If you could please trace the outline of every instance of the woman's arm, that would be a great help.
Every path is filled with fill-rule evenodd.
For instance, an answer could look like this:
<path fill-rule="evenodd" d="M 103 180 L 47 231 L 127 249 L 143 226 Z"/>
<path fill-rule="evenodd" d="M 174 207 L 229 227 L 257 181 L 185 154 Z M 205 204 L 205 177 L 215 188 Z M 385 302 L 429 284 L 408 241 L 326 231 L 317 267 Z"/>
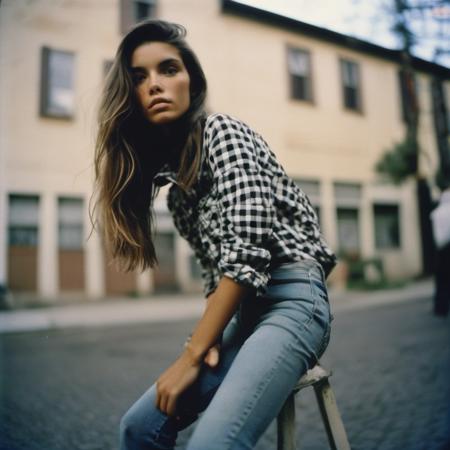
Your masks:
<path fill-rule="evenodd" d="M 157 380 L 157 394 L 156 405 L 160 410 L 168 415 L 174 415 L 176 411 L 176 403 L 179 395 L 195 381 L 199 374 L 202 361 L 208 351 L 215 343 L 243 299 L 251 293 L 253 289 L 240 285 L 228 277 L 222 277 L 214 293 L 208 297 L 207 306 L 203 315 L 195 328 L 190 341 L 181 355 Z"/>
<path fill-rule="evenodd" d="M 240 285 L 230 278 L 224 276 L 220 280 L 216 289 L 207 299 L 207 305 L 203 315 L 193 332 L 190 340 L 186 345 L 186 349 L 196 361 L 201 361 L 209 349 L 214 345 L 238 307 L 242 300 L 252 293 L 253 289 Z"/>

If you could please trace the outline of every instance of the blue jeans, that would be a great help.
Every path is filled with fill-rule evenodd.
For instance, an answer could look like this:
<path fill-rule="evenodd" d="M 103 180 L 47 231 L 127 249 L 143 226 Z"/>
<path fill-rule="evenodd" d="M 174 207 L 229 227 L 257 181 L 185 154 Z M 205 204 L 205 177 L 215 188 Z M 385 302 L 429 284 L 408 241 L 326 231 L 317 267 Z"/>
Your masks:
<path fill-rule="evenodd" d="M 330 323 L 332 319 L 322 269 L 314 260 L 298 262 L 282 264 L 271 270 L 271 277 L 266 294 L 259 297 L 246 299 L 229 322 L 223 333 L 219 364 L 215 369 L 203 364 L 198 379 L 179 397 L 177 405 L 178 418 L 168 416 L 156 408 L 156 384 L 152 385 L 122 418 L 120 426 L 120 450 L 174 449 L 178 432 L 194 422 L 204 410 L 187 445 L 187 450 L 231 450 L 252 449 L 259 438 L 279 412 L 284 402 L 301 376 L 310 368 L 314 366 L 327 347 L 330 337 Z"/>

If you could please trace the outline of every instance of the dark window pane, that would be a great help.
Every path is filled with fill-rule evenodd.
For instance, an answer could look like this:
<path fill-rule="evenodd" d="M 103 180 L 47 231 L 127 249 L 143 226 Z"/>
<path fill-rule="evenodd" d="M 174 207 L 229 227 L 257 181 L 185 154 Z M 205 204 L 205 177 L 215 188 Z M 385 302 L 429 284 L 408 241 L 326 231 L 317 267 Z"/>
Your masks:
<path fill-rule="evenodd" d="M 294 76 L 294 74 L 291 78 L 291 87 L 292 91 L 291 94 L 292 98 L 304 100 L 311 100 L 311 91 L 309 86 L 309 82 L 308 78 L 299 76 Z"/>
<path fill-rule="evenodd" d="M 295 99 L 312 101 L 311 65 L 309 52 L 300 49 L 288 48 L 288 70 L 290 75 L 291 93 L 291 97 Z"/>
<path fill-rule="evenodd" d="M 39 199 L 37 196 L 17 195 L 10 195 L 9 200 L 9 216 L 8 221 L 9 225 L 8 229 L 9 233 L 9 245 L 30 246 L 38 246 L 38 240 L 39 206 Z"/>
<path fill-rule="evenodd" d="M 73 88 L 74 82 L 74 53 L 44 48 L 42 52 L 42 63 L 41 104 L 41 114 L 45 116 L 56 117 L 69 117 L 73 116 L 74 110 L 74 92 Z"/>
<path fill-rule="evenodd" d="M 343 88 L 344 104 L 345 108 L 357 110 L 361 109 L 360 95 L 359 74 L 359 67 L 356 63 L 349 61 L 341 60 L 341 68 Z"/>
<path fill-rule="evenodd" d="M 147 1 L 136 1 L 134 2 L 135 14 L 135 18 L 136 22 L 150 18 L 154 15 L 155 3 L 154 1 L 149 0 Z"/>
<path fill-rule="evenodd" d="M 9 245 L 20 246 L 38 246 L 38 232 L 37 227 L 12 226 L 11 226 L 9 228 Z"/>
<path fill-rule="evenodd" d="M 345 105 L 347 108 L 354 109 L 358 109 L 358 104 L 357 93 L 356 89 L 355 89 L 351 87 L 344 87 L 345 97 Z"/>
<path fill-rule="evenodd" d="M 381 249 L 391 249 L 400 247 L 400 234 L 399 213 L 399 209 L 398 205 L 379 205 L 374 205 L 375 235 L 375 240 L 376 248 Z"/>
<path fill-rule="evenodd" d="M 157 0 L 119 0 L 120 20 L 120 32 L 123 34 L 130 30 L 137 22 L 150 18 L 156 17 L 156 10 Z"/>
<path fill-rule="evenodd" d="M 355 257 L 359 256 L 360 249 L 359 236 L 359 227 L 358 210 L 351 208 L 338 208 L 337 211 L 338 236 L 339 242 L 339 249 L 340 253 L 349 256 Z"/>

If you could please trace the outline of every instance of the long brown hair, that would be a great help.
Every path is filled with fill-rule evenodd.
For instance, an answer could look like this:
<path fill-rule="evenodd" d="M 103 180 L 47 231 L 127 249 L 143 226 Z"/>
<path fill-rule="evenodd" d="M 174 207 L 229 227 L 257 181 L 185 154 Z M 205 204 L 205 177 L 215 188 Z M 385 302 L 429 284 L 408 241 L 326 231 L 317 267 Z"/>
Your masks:
<path fill-rule="evenodd" d="M 93 226 L 99 225 L 100 230 L 114 258 L 124 270 L 153 267 L 158 263 L 154 245 L 154 219 L 153 202 L 160 189 L 153 181 L 155 175 L 165 163 L 173 162 L 173 156 L 177 154 L 178 164 L 177 181 L 183 189 L 188 190 L 195 181 L 201 164 L 201 141 L 207 85 L 204 73 L 197 58 L 184 39 L 186 31 L 183 26 L 159 20 L 149 20 L 139 24 L 125 36 L 119 46 L 112 66 L 106 78 L 98 113 L 98 129 L 95 150 L 95 202 L 90 214 Z M 172 139 L 163 138 L 160 130 L 145 119 L 138 102 L 130 69 L 133 51 L 141 44 L 154 41 L 168 43 L 177 49 L 190 76 L 190 105 L 188 111 L 170 126 Z"/>

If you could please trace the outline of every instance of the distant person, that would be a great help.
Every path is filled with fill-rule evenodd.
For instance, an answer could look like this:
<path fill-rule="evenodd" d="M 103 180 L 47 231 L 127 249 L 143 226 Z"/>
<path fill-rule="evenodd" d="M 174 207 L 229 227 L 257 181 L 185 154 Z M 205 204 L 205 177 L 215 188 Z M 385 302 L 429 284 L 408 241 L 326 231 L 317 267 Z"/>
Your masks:
<path fill-rule="evenodd" d="M 307 197 L 287 175 L 264 139 L 242 121 L 222 113 L 209 114 L 205 112 L 206 80 L 198 60 L 184 40 L 185 29 L 179 25 L 155 20 L 141 23 L 123 38 L 106 81 L 99 112 L 95 162 L 98 193 L 97 207 L 99 223 L 114 256 L 129 269 L 153 267 L 157 264 L 154 242 L 153 202 L 161 186 L 171 182 L 167 203 L 179 234 L 188 241 L 202 267 L 206 300 L 205 311 L 177 359 L 132 406 L 122 419 L 120 427 L 120 446 L 121 450 L 174 449 L 178 431 L 195 421 L 204 410 L 186 447 L 191 450 L 251 449 L 278 413 L 300 377 L 317 363 L 329 343 L 331 318 L 325 278 L 335 264 L 335 256 L 322 239 L 316 214 Z M 123 371 L 134 371 L 134 367 L 124 367 Z M 274 114 L 268 105 L 267 115 Z"/>
<path fill-rule="evenodd" d="M 450 296 L 450 186 L 446 186 L 448 187 L 442 192 L 438 206 L 431 212 L 431 216 L 434 240 L 437 250 L 435 273 L 434 314 L 441 316 L 447 316 L 449 312 Z"/>

